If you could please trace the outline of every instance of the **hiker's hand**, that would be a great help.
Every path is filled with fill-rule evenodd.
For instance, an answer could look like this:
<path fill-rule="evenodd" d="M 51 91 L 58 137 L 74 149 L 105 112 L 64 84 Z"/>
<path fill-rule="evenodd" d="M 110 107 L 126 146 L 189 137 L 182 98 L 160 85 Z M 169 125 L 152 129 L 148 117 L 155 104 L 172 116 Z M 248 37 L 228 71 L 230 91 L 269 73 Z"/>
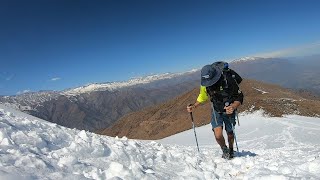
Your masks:
<path fill-rule="evenodd" d="M 189 104 L 187 107 L 187 111 L 190 112 L 192 112 L 195 107 L 193 104 Z"/>
<path fill-rule="evenodd" d="M 234 111 L 234 110 L 233 106 L 229 105 L 231 106 L 225 106 L 224 109 L 226 110 L 226 114 L 228 114 L 228 115 L 233 113 Z"/>

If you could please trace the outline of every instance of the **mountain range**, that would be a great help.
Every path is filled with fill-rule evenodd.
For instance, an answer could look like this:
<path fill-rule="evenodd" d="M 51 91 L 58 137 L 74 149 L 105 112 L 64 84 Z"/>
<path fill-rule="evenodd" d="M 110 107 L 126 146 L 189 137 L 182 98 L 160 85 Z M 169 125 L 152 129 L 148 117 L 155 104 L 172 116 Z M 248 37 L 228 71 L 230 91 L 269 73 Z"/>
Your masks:
<path fill-rule="evenodd" d="M 130 112 L 142 109 L 142 108 L 162 102 L 178 95 L 192 89 L 198 83 L 199 71 L 191 71 L 189 72 L 172 74 L 154 75 L 141 78 L 133 79 L 127 82 L 106 83 L 98 84 L 94 84 L 64 91 L 44 91 L 33 93 L 27 93 L 15 96 L 4 96 L 0 97 L 0 102 L 7 105 L 23 111 L 35 116 L 60 125 L 72 128 L 82 129 L 92 131 L 110 126 L 114 122 L 119 118 Z"/>
<path fill-rule="evenodd" d="M 35 116 L 67 127 L 95 131 L 107 128 L 111 126 L 118 120 L 126 114 L 142 110 L 142 109 L 165 102 L 198 87 L 200 83 L 200 69 L 182 73 L 169 73 L 158 75 L 154 75 L 132 79 L 126 82 L 95 83 L 73 89 L 69 89 L 62 91 L 49 91 L 31 92 L 13 96 L 0 96 L 0 103 L 10 106 Z M 310 56 L 302 58 L 287 58 L 289 59 L 251 57 L 238 59 L 231 62 L 230 67 L 238 72 L 244 79 L 253 79 L 265 82 L 275 83 L 284 87 L 296 90 L 303 93 L 309 98 L 311 93 L 316 100 L 320 92 L 320 70 L 319 72 L 320 65 L 319 56 Z"/>
<path fill-rule="evenodd" d="M 252 57 L 235 60 L 231 62 L 231 66 L 244 78 L 253 79 L 265 82 L 277 84 L 287 88 L 298 90 L 307 90 L 316 96 L 320 96 L 320 55 L 313 55 L 313 56 L 289 58 L 266 58 Z"/>

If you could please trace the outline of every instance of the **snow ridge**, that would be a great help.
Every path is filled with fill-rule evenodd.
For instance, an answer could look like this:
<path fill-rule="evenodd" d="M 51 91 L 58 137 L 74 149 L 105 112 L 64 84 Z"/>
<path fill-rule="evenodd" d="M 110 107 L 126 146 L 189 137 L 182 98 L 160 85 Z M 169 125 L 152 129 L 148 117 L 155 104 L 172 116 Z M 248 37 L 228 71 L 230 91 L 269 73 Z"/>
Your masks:
<path fill-rule="evenodd" d="M 71 96 L 75 96 L 84 93 L 89 93 L 95 91 L 113 91 L 121 88 L 134 86 L 137 85 L 147 84 L 155 81 L 160 80 L 169 79 L 184 75 L 191 74 L 199 70 L 197 69 L 193 69 L 193 70 L 182 73 L 167 73 L 161 74 L 151 75 L 144 77 L 135 78 L 131 79 L 128 81 L 117 82 L 101 83 L 95 83 L 84 86 L 83 86 L 77 88 L 66 90 L 62 92 L 64 95 Z"/>
<path fill-rule="evenodd" d="M 265 59 L 261 57 L 253 57 L 247 56 L 245 57 L 239 58 L 231 61 L 231 63 L 235 63 L 244 62 L 253 61 L 261 59 Z"/>

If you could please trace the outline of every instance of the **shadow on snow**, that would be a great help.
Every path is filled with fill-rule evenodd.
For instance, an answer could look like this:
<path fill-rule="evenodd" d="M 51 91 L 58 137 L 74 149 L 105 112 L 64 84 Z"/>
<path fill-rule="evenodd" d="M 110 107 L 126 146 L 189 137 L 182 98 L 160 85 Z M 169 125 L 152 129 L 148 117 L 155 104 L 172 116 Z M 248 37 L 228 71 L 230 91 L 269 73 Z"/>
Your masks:
<path fill-rule="evenodd" d="M 245 151 L 243 150 L 240 152 L 235 152 L 235 156 L 238 157 L 247 157 L 245 156 L 253 157 L 257 156 L 257 154 L 249 151 Z"/>

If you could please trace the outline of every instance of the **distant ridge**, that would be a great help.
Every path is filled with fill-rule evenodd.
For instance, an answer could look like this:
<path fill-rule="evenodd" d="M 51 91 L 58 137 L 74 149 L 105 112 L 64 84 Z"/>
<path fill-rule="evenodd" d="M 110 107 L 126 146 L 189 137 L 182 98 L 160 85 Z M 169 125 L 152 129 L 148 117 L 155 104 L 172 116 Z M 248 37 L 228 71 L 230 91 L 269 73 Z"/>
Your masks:
<path fill-rule="evenodd" d="M 168 73 L 137 78 L 124 82 L 100 83 L 93 84 L 65 91 L 50 91 L 30 92 L 15 96 L 0 96 L 0 103 L 13 108 L 26 112 L 32 115 L 60 125 L 72 128 L 82 129 L 92 131 L 108 127 L 125 114 L 153 105 L 163 102 L 180 94 L 188 91 L 194 88 L 198 84 L 199 70 L 192 70 L 184 73 Z"/>

